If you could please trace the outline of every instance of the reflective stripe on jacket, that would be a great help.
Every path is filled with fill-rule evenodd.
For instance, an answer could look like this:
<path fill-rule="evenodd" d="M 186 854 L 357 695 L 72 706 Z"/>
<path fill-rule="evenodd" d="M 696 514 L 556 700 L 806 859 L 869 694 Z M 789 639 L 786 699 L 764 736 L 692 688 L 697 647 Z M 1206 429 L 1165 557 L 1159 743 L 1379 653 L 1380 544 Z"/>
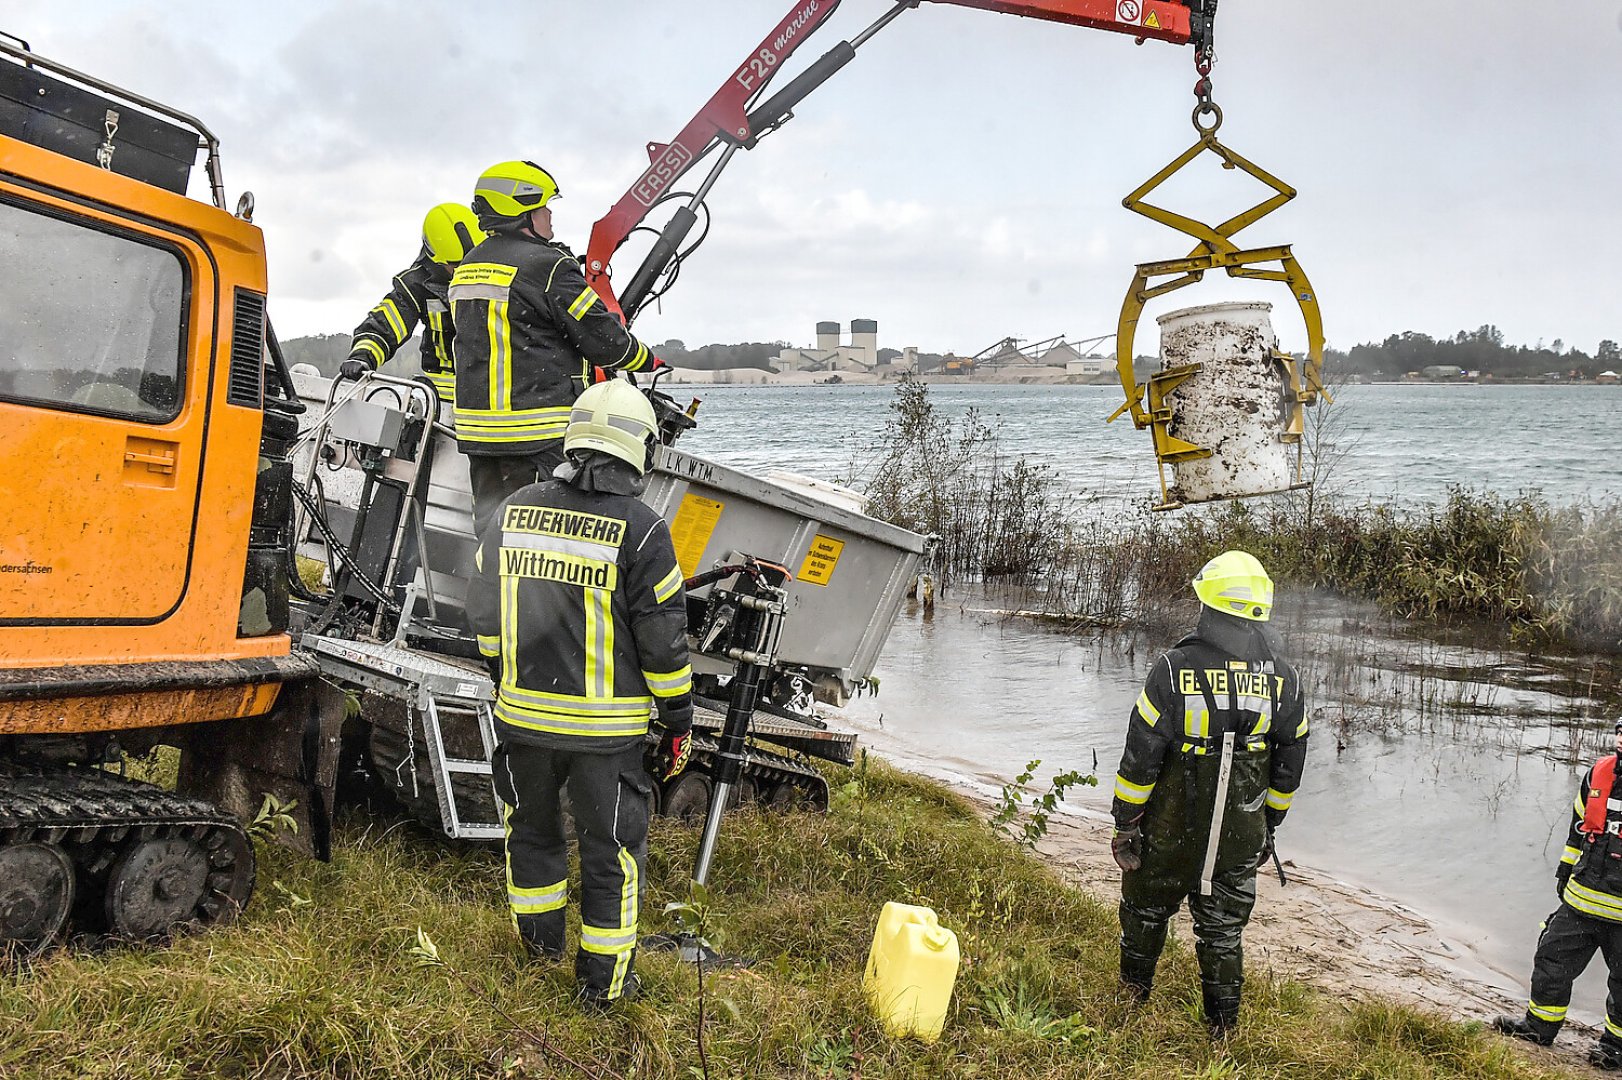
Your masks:
<path fill-rule="evenodd" d="M 467 455 L 524 456 L 536 453 L 564 435 L 572 402 L 591 380 L 591 367 L 639 371 L 651 360 L 647 348 L 632 335 L 586 283 L 577 259 L 565 246 L 509 230 L 487 238 L 468 255 L 451 280 L 449 299 L 455 328 L 456 424 L 459 446 Z"/>
<path fill-rule="evenodd" d="M 448 289 L 451 278 L 450 269 L 422 254 L 405 270 L 393 277 L 390 290 L 355 330 L 348 358 L 364 360 L 375 370 L 392 358 L 411 336 L 420 322 L 424 327 L 421 343 L 421 366 L 424 374 L 435 385 L 443 402 L 454 403 L 454 380 L 452 362 L 454 330 L 449 316 Z"/>
<path fill-rule="evenodd" d="M 489 527 L 477 554 L 478 573 L 470 583 L 466 610 L 483 655 L 501 658 L 496 712 L 504 737 L 557 749 L 611 752 L 640 739 L 646 732 L 655 702 L 667 724 L 681 729 L 691 717 L 691 675 L 686 638 L 686 593 L 665 520 L 631 496 L 584 492 L 556 479 L 521 489 L 498 510 L 500 527 Z"/>

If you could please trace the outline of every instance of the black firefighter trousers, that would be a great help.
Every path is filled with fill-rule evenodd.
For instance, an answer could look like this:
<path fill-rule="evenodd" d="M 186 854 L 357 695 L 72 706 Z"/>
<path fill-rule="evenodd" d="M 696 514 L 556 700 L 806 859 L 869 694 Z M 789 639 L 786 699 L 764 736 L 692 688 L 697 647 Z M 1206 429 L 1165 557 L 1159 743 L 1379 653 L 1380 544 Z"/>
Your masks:
<path fill-rule="evenodd" d="M 1193 921 L 1206 1017 L 1212 1023 L 1231 1024 L 1236 1021 L 1242 995 L 1243 973 L 1242 935 L 1256 900 L 1255 864 L 1243 864 L 1214 876 L 1211 895 L 1201 895 L 1198 884 L 1189 890 L 1185 867 L 1156 867 L 1148 859 L 1140 870 L 1124 873 L 1119 918 L 1122 930 L 1120 942 L 1122 979 L 1147 996 L 1167 935 L 1168 925 L 1186 897 Z"/>
<path fill-rule="evenodd" d="M 640 741 L 617 753 L 569 752 L 504 741 L 493 758 L 496 791 L 505 808 L 508 901 L 518 932 L 532 954 L 561 959 L 565 950 L 565 912 L 568 882 L 568 856 L 560 796 L 566 788 L 579 845 L 581 871 L 580 904 L 582 927 L 574 972 L 585 996 L 602 1001 L 617 999 L 626 991 L 633 969 L 652 789 Z"/>
<path fill-rule="evenodd" d="M 1574 982 L 1582 973 L 1598 950 L 1608 966 L 1608 990 L 1605 1028 L 1600 1044 L 1622 1055 L 1622 924 L 1589 916 L 1562 902 L 1558 909 L 1546 919 L 1536 947 L 1526 1022 L 1544 1043 L 1551 1042 L 1565 1021 Z"/>
<path fill-rule="evenodd" d="M 544 450 L 526 456 L 507 456 L 467 455 L 473 506 L 475 537 L 482 540 L 486 528 L 502 502 L 522 488 L 534 483 L 550 480 L 555 469 L 564 462 L 563 439 L 557 439 Z"/>

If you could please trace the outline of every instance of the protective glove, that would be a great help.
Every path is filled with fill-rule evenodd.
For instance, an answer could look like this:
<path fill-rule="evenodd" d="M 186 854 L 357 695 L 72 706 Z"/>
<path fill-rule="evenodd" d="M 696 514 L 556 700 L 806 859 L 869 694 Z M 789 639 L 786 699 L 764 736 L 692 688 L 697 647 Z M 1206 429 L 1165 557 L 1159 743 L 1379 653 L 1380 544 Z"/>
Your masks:
<path fill-rule="evenodd" d="M 680 775 L 688 765 L 692 748 L 691 727 L 679 731 L 665 730 L 661 731 L 656 758 L 659 762 L 661 782 L 668 782 Z"/>
<path fill-rule="evenodd" d="M 1563 901 L 1565 890 L 1573 869 L 1572 864 L 1561 863 L 1557 869 L 1556 876 L 1557 897 Z"/>
<path fill-rule="evenodd" d="M 1140 824 L 1141 816 L 1124 826 L 1117 826 L 1112 834 L 1111 845 L 1111 853 L 1118 866 L 1124 871 L 1135 871 L 1141 868 L 1143 839 Z"/>
<path fill-rule="evenodd" d="M 652 359 L 647 369 L 650 373 L 658 371 L 662 369 L 667 369 L 671 367 L 668 363 L 656 355 Z"/>
<path fill-rule="evenodd" d="M 499 689 L 502 678 L 502 662 L 499 655 L 493 657 L 489 656 L 483 657 L 487 670 L 494 686 Z"/>
<path fill-rule="evenodd" d="M 347 359 L 341 364 L 338 375 L 339 380 L 358 380 L 365 374 L 374 370 L 371 364 L 363 359 L 352 357 Z"/>
<path fill-rule="evenodd" d="M 1265 866 L 1273 857 L 1275 846 L 1275 829 L 1270 824 L 1266 829 L 1265 839 L 1258 858 L 1258 868 Z"/>

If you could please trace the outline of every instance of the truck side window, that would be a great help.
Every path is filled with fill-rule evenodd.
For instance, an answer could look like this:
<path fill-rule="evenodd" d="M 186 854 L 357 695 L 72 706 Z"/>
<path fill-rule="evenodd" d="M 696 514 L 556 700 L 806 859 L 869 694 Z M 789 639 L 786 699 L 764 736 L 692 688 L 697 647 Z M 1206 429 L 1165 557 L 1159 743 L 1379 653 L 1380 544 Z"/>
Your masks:
<path fill-rule="evenodd" d="M 0 398 L 21 403 L 163 424 L 180 413 L 187 273 L 178 251 L 151 242 L 0 201 Z"/>

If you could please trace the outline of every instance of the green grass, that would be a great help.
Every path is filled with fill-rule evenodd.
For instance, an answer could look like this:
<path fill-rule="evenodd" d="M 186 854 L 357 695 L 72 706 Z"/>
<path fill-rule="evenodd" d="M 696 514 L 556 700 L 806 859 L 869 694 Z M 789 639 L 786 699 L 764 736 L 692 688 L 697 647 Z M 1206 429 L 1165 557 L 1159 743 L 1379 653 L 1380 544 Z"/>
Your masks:
<path fill-rule="evenodd" d="M 843 771 L 833 778 L 844 796 L 828 816 L 741 813 L 730 819 L 710 876 L 722 949 L 761 961 L 753 970 L 707 975 L 710 1074 L 731 1077 L 1535 1077 L 1548 1076 L 1491 1034 L 1388 1005 L 1348 1006 L 1253 971 L 1241 1031 L 1221 1050 L 1212 1048 L 1198 1015 L 1198 981 L 1190 949 L 1176 942 L 1164 961 L 1155 999 L 1138 1013 L 1115 1000 L 1116 926 L 1113 908 L 1064 884 L 1050 867 L 995 837 L 974 808 L 930 782 L 874 765 L 862 783 Z M 527 1029 L 577 1061 L 595 1061 L 601 1076 L 682 1077 L 697 1075 L 695 973 L 666 954 L 639 957 L 645 996 L 605 1019 L 582 1015 L 571 1003 L 571 971 L 521 961 L 501 901 L 499 856 L 431 841 L 408 827 L 352 821 L 343 825 L 330 866 L 264 849 L 256 898 L 237 925 L 156 948 L 62 948 L 0 986 L 0 1078 L 335 1077 L 347 1078 L 539 1077 L 579 1075 L 507 1025 L 481 996 L 444 969 L 419 966 L 409 952 L 421 927 L 455 968 Z M 884 1038 L 862 1005 L 860 977 L 877 912 L 886 899 L 932 905 L 961 938 L 964 961 L 945 1035 L 933 1046 Z M 662 821 L 652 837 L 644 931 L 663 928 L 662 904 L 684 896 L 697 833 Z"/>

